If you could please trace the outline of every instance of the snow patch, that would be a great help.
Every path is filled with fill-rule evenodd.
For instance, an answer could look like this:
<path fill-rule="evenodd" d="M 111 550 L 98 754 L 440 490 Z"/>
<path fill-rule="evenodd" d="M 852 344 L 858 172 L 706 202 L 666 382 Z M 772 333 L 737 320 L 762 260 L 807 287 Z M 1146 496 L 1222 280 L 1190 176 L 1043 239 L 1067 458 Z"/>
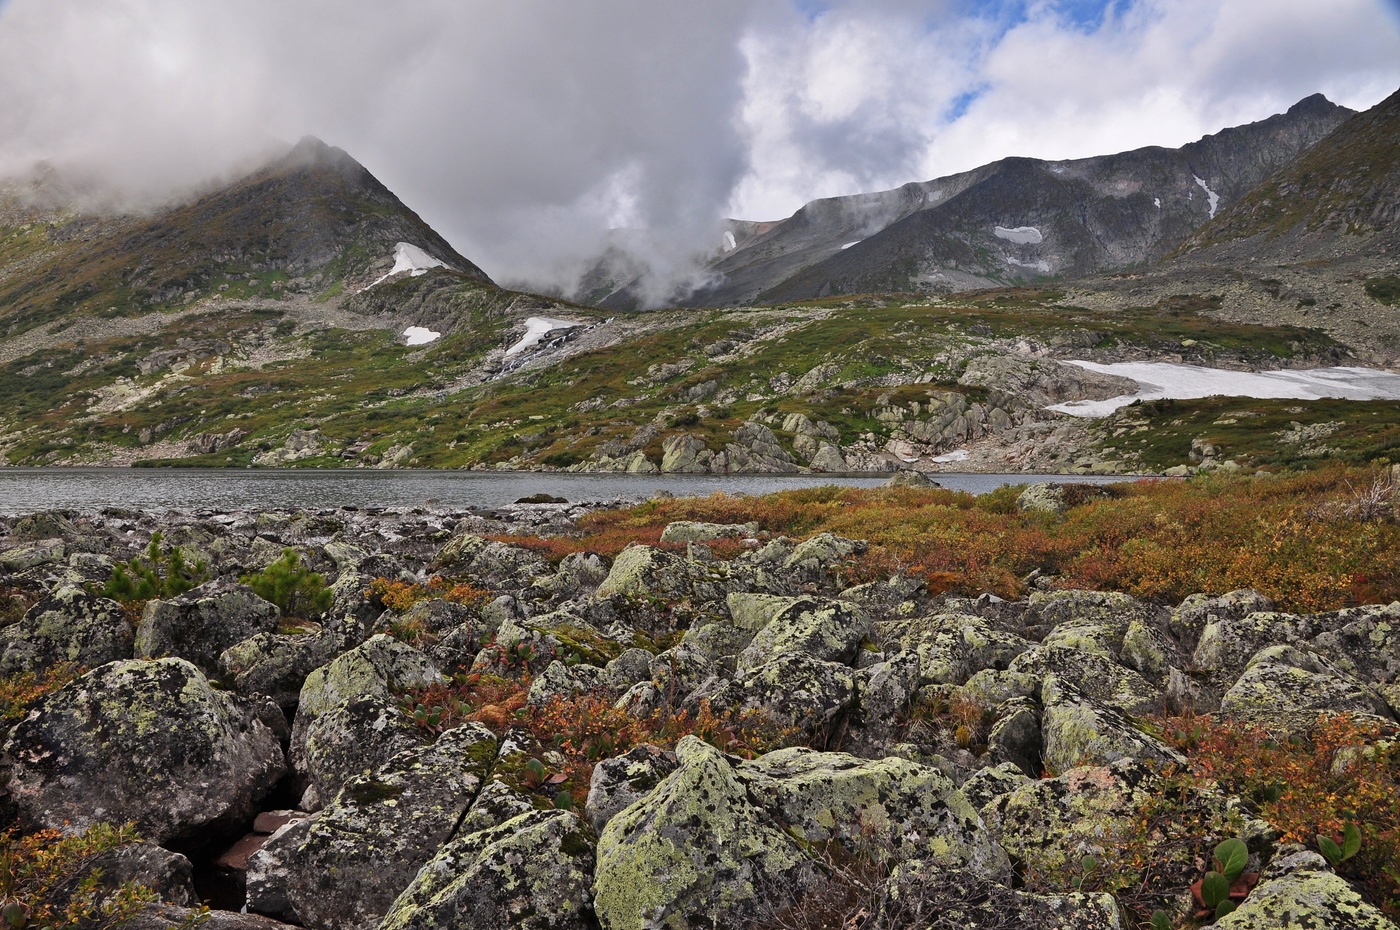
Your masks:
<path fill-rule="evenodd" d="M 405 345 L 410 346 L 424 345 L 435 341 L 441 337 L 441 333 L 417 326 L 410 326 L 403 331 L 402 335 L 405 339 Z"/>
<path fill-rule="evenodd" d="M 530 317 L 525 321 L 526 331 L 520 339 L 505 351 L 505 356 L 512 356 L 538 345 L 541 340 L 552 331 L 577 327 L 579 323 L 550 318 Z"/>
<path fill-rule="evenodd" d="M 1216 214 L 1220 197 L 1217 193 L 1210 189 L 1205 180 L 1193 174 L 1192 176 L 1196 184 L 1200 186 L 1207 195 L 1209 200 L 1209 217 L 1213 218 Z"/>
<path fill-rule="evenodd" d="M 944 195 L 943 190 L 937 190 L 925 193 L 924 201 L 928 203 L 932 203 L 942 199 Z"/>
<path fill-rule="evenodd" d="M 1159 209 L 1161 208 L 1161 202 L 1160 198 L 1154 198 L 1153 202 L 1155 207 Z"/>
<path fill-rule="evenodd" d="M 396 275 L 408 271 L 413 276 L 421 275 L 433 268 L 448 267 L 445 263 L 415 245 L 405 242 L 398 242 L 395 249 L 395 262 L 390 271 L 361 290 L 363 292 Z"/>
<path fill-rule="evenodd" d="M 723 250 L 727 252 L 737 249 L 737 242 L 733 231 L 725 231 L 723 238 Z"/>
<path fill-rule="evenodd" d="M 1041 260 L 1033 262 L 1023 262 L 1013 257 L 1008 256 L 1004 259 L 1007 263 L 1015 266 L 1032 269 L 1042 273 L 1048 274 L 1051 270 L 1050 264 L 1047 261 Z"/>
<path fill-rule="evenodd" d="M 1050 170 L 1057 175 L 1064 174 L 1066 170 L 1065 166 L 1056 164 L 1050 166 Z"/>
<path fill-rule="evenodd" d="M 1040 244 L 1044 239 L 1038 228 L 1026 226 L 1014 228 L 1008 228 L 1000 226 L 996 226 L 993 233 L 998 237 L 1019 244 Z"/>
<path fill-rule="evenodd" d="M 968 450 L 960 449 L 934 457 L 933 456 L 932 461 L 938 463 L 949 463 L 966 461 L 970 458 L 970 454 Z"/>
<path fill-rule="evenodd" d="M 843 244 L 840 248 L 844 250 L 858 244 L 865 240 L 857 240 Z"/>
<path fill-rule="evenodd" d="M 1102 417 L 1137 400 L 1190 399 L 1217 396 L 1304 399 L 1339 398 L 1355 400 L 1400 400 L 1400 374 L 1376 369 L 1349 367 L 1257 372 L 1241 372 L 1162 362 L 1138 362 L 1103 364 L 1072 360 L 1068 363 L 1096 372 L 1130 378 L 1139 384 L 1139 392 L 1100 401 L 1075 401 L 1052 405 L 1048 409 L 1082 417 Z"/>

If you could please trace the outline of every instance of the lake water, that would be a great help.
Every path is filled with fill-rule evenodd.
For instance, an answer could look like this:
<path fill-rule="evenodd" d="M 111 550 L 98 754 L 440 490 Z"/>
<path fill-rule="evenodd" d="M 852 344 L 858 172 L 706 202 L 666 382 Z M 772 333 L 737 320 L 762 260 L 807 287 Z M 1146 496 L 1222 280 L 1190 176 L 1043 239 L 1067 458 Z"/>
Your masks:
<path fill-rule="evenodd" d="M 498 507 L 530 495 L 544 493 L 578 502 L 624 498 L 645 499 L 662 490 L 678 496 L 706 495 L 719 490 L 733 494 L 758 494 L 831 484 L 870 488 L 883 484 L 889 476 L 638 475 L 407 470 L 297 470 L 66 468 L 0 468 L 0 514 L 14 515 L 49 509 L 96 511 L 108 507 L 148 510 L 327 509 L 351 505 L 359 507 L 423 507 L 448 510 Z M 1118 479 L 1082 476 L 1054 476 L 943 473 L 931 476 L 944 487 L 979 494 L 1009 483 L 1029 483 L 1042 480 L 1104 483 Z"/>

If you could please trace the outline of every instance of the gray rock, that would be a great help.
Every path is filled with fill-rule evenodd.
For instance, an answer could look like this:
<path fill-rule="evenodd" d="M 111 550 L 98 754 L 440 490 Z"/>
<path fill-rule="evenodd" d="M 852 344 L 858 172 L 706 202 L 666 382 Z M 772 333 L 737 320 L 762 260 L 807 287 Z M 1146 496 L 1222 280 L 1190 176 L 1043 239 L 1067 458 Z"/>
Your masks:
<path fill-rule="evenodd" d="M 11 773 L 9 791 L 25 820 L 40 826 L 80 830 L 99 822 L 135 822 L 143 836 L 161 844 L 229 828 L 249 819 L 286 769 L 278 732 L 286 733 L 281 713 L 271 703 L 255 704 L 212 688 L 198 669 L 185 660 L 172 658 L 153 661 L 129 660 L 102 666 L 40 699 L 12 732 L 3 752 Z"/>
<path fill-rule="evenodd" d="M 152 889 L 161 903 L 183 907 L 194 907 L 199 901 L 193 883 L 193 866 L 187 857 L 148 842 L 137 842 L 87 856 L 67 870 L 67 875 L 49 894 L 46 903 L 61 911 L 86 883 L 92 883 L 98 888 L 114 892 L 127 882 Z"/>
<path fill-rule="evenodd" d="M 59 587 L 28 610 L 21 620 L 0 630 L 0 676 L 26 671 L 43 672 L 62 661 L 93 668 L 112 661 L 133 658 L 134 628 L 118 602 L 86 592 L 77 586 L 65 585 Z"/>
<path fill-rule="evenodd" d="M 398 754 L 423 745 L 428 741 L 426 736 L 411 723 L 392 701 L 380 696 L 366 696 L 339 703 L 310 722 L 306 730 L 304 746 L 299 760 L 304 774 L 322 802 L 332 800 L 350 778 L 369 774 Z"/>
<path fill-rule="evenodd" d="M 1235 911 L 1216 921 L 1214 926 L 1220 930 L 1272 930 L 1283 927 L 1314 927 L 1341 930 L 1396 930 L 1396 924 L 1362 898 L 1349 883 L 1332 873 L 1324 871 L 1299 871 L 1271 881 L 1261 881 Z"/>
<path fill-rule="evenodd" d="M 753 914 L 765 887 L 777 884 L 803 887 L 815 881 L 815 871 L 795 842 L 757 809 L 730 762 L 720 752 L 689 735 L 677 745 L 678 768 L 648 795 L 609 819 L 598 840 L 594 907 L 603 930 L 686 930 L 696 926 L 727 927 L 736 914 Z"/>
<path fill-rule="evenodd" d="M 789 748 L 768 753 L 737 768 L 740 779 L 748 783 L 769 813 L 808 843 L 840 842 L 852 855 L 866 850 L 890 863 L 915 857 L 951 868 L 962 867 L 989 877 L 1010 878 L 1010 865 L 1003 851 L 990 839 L 975 808 L 942 772 L 896 757 L 867 761 L 845 753 L 819 752 L 803 748 Z"/>
<path fill-rule="evenodd" d="M 1367 714 L 1393 720 L 1390 710 L 1380 697 L 1319 655 L 1307 653 L 1290 646 L 1280 645 L 1262 649 L 1250 661 L 1244 672 L 1222 698 L 1221 713 L 1231 718 L 1283 729 L 1306 729 L 1315 723 L 1319 714 Z"/>
<path fill-rule="evenodd" d="M 621 811 L 647 795 L 675 770 L 678 764 L 675 753 L 645 743 L 622 755 L 602 761 L 595 766 L 585 807 L 587 815 L 595 830 L 601 833 L 609 820 Z"/>
<path fill-rule="evenodd" d="M 135 650 L 138 657 L 176 656 L 189 660 L 210 676 L 219 674 L 219 656 L 226 649 L 256 634 L 275 632 L 280 619 L 280 609 L 257 596 L 248 586 L 222 581 L 211 581 L 169 600 L 153 600 L 147 604 L 135 636 Z"/>
<path fill-rule="evenodd" d="M 222 680 L 230 684 L 241 695 L 261 694 L 271 698 L 286 712 L 296 707 L 304 683 L 310 673 L 330 661 L 347 645 L 343 636 L 330 631 L 316 633 L 288 634 L 261 633 L 228 647 L 218 656 L 218 667 Z"/>
<path fill-rule="evenodd" d="M 738 669 L 746 671 L 782 655 L 803 654 L 825 661 L 850 664 L 860 644 L 870 633 L 870 622 L 862 610 L 839 600 L 821 601 L 802 597 L 794 601 L 775 614 L 754 637 L 750 644 L 738 657 Z"/>
<path fill-rule="evenodd" d="M 491 829 L 470 833 L 448 844 L 418 872 L 410 886 L 399 896 L 379 926 L 381 930 L 437 930 L 442 927 L 538 930 L 586 930 L 593 926 L 590 895 L 593 869 L 593 844 L 576 815 L 566 811 L 530 811 Z"/>
<path fill-rule="evenodd" d="M 722 524 L 686 521 L 677 521 L 667 525 L 660 538 L 661 543 L 665 544 L 699 542 L 704 542 L 721 539 L 739 539 L 755 536 L 759 529 L 757 523 L 735 524 Z"/>
<path fill-rule="evenodd" d="M 1040 715 L 1034 702 L 1028 698 L 1015 698 L 1000 705 L 995 712 L 996 719 L 988 738 L 988 751 L 992 758 L 1002 763 L 1011 763 L 1027 776 L 1038 777 L 1041 771 L 1043 744 Z"/>
<path fill-rule="evenodd" d="M 1135 727 L 1119 709 L 1099 702 L 1081 693 L 1054 674 L 1045 679 L 1042 690 L 1043 713 L 1041 723 L 1044 764 L 1050 771 L 1063 772 L 1082 765 L 1102 765 L 1124 759 L 1166 761 L 1184 764 L 1185 759 L 1169 747 Z"/>
<path fill-rule="evenodd" d="M 496 738 L 481 725 L 469 724 L 444 733 L 434 744 L 399 754 L 369 776 L 353 777 L 318 816 L 272 839 L 249 860 L 249 900 L 261 908 L 285 899 L 289 914 L 311 930 L 367 930 L 376 924 L 424 865 L 450 837 L 458 821 L 470 807 L 496 757 Z"/>

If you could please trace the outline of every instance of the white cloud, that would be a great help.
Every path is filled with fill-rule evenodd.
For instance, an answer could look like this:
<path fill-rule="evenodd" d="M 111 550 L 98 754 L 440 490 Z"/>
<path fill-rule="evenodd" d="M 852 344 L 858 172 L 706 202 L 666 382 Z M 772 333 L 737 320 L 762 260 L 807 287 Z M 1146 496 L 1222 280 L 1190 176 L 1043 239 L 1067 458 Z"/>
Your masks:
<path fill-rule="evenodd" d="M 577 275 L 609 225 L 647 229 L 654 297 L 693 273 L 692 256 L 716 248 L 722 215 L 778 219 L 812 198 L 889 187 L 963 170 L 1012 154 L 1068 159 L 1151 144 L 1178 145 L 1226 126 L 1263 118 L 1318 90 L 1351 107 L 1366 107 L 1400 86 L 1400 21 L 1378 0 L 1103 0 L 1108 12 L 1074 20 L 1064 11 L 1091 6 L 1041 0 L 710 0 L 702 4 L 553 0 L 427 0 L 394 8 L 367 0 L 244 0 L 236 4 L 195 4 L 180 0 L 11 0 L 0 12 L 0 174 L 21 170 L 39 159 L 91 166 L 134 192 L 166 193 L 244 168 L 275 140 L 314 134 L 352 153 L 468 256 L 499 278 Z"/>

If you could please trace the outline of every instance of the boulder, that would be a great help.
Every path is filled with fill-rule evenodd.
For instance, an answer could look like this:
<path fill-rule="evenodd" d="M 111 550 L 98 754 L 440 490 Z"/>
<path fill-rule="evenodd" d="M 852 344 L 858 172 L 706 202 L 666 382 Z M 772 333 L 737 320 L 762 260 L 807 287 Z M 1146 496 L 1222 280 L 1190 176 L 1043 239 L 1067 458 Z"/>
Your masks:
<path fill-rule="evenodd" d="M 288 712 L 295 710 L 305 680 L 311 672 L 332 660 L 346 645 L 344 634 L 328 631 L 294 634 L 260 633 L 227 648 L 218 657 L 218 667 L 222 680 L 239 693 L 247 695 L 258 694 L 267 696 Z"/>
<path fill-rule="evenodd" d="M 336 705 L 310 722 L 306 730 L 304 746 L 299 762 L 319 805 L 331 801 L 348 780 L 356 776 L 367 775 L 400 753 L 423 745 L 428 740 L 391 701 L 376 695 L 351 699 Z"/>
<path fill-rule="evenodd" d="M 950 613 L 889 624 L 888 629 L 905 649 L 913 649 L 919 656 L 921 679 L 924 684 L 962 684 L 979 671 L 990 669 L 1005 670 L 1018 655 L 1032 648 L 1032 643 L 1014 634 L 997 629 L 982 617 L 961 613 Z"/>
<path fill-rule="evenodd" d="M 738 657 L 737 666 L 740 671 L 747 671 L 778 656 L 802 654 L 824 661 L 850 664 L 860 644 L 870 633 L 869 619 L 857 608 L 840 600 L 824 601 L 800 597 L 779 611 L 756 634 L 748 647 Z"/>
<path fill-rule="evenodd" d="M 390 699 L 396 691 L 442 683 L 444 679 L 441 673 L 423 653 L 384 634 L 379 634 L 339 656 L 328 664 L 308 674 L 299 696 L 297 723 L 301 727 L 341 702 L 355 698 L 373 696 Z"/>
<path fill-rule="evenodd" d="M 194 907 L 199 901 L 193 882 L 193 866 L 188 858 L 149 842 L 136 842 L 86 856 L 66 871 L 66 877 L 51 890 L 46 902 L 59 911 L 88 884 L 113 893 L 127 882 L 152 889 L 161 903 L 183 907 Z"/>
<path fill-rule="evenodd" d="M 0 575 L 16 575 L 41 566 L 52 565 L 63 562 L 67 555 L 67 548 L 61 539 L 52 539 L 37 542 L 27 545 L 16 546 L 0 550 Z"/>
<path fill-rule="evenodd" d="M 675 753 L 649 744 L 643 744 L 622 755 L 599 762 L 594 769 L 585 807 L 587 815 L 595 830 L 600 833 L 612 817 L 649 793 L 678 766 Z"/>
<path fill-rule="evenodd" d="M 657 596 L 677 596 L 685 592 L 688 586 L 688 576 L 684 560 L 670 553 L 648 546 L 634 545 L 626 548 L 616 558 L 607 576 L 595 592 L 597 597 L 604 598 L 620 595 L 636 597 Z"/>
<path fill-rule="evenodd" d="M 1171 614 L 1170 625 L 1172 632 L 1180 640 L 1190 643 L 1197 643 L 1206 624 L 1228 619 L 1240 619 L 1252 613 L 1273 611 L 1276 607 L 1271 600 L 1253 589 L 1239 589 L 1223 595 L 1195 594 L 1187 596 Z"/>
<path fill-rule="evenodd" d="M 1139 673 L 1118 663 L 1111 658 L 1096 652 L 1062 646 L 1039 645 L 1017 656 L 1008 666 L 1010 673 L 1028 673 L 1043 677 L 1053 675 L 1094 700 L 1132 714 L 1151 713 L 1160 707 L 1160 697 L 1157 689 Z"/>
<path fill-rule="evenodd" d="M 1270 612 L 1254 612 L 1243 617 L 1225 616 L 1206 623 L 1193 654 L 1192 664 L 1224 690 L 1243 672 L 1247 664 L 1259 650 L 1275 645 L 1294 645 L 1305 643 L 1324 630 L 1316 617 Z"/>
<path fill-rule="evenodd" d="M 280 711 L 271 703 L 254 703 L 214 689 L 194 665 L 180 658 L 150 661 L 130 660 L 106 664 L 40 699 L 12 732 L 3 753 L 11 772 L 9 791 L 25 820 L 36 825 L 78 831 L 98 822 L 134 821 L 144 837 L 161 844 L 185 841 L 232 828 L 251 818 L 286 769 L 278 733 L 286 730 Z"/>
<path fill-rule="evenodd" d="M 748 670 L 735 681 L 740 694 L 739 705 L 742 710 L 758 710 L 768 720 L 781 726 L 800 729 L 819 739 L 830 734 L 838 716 L 852 706 L 855 698 L 855 672 L 844 664 L 828 662 L 798 653 L 778 656 L 768 662 Z M 727 702 L 720 700 L 715 706 L 724 707 Z"/>
<path fill-rule="evenodd" d="M 480 586 L 495 589 L 514 589 L 522 587 L 533 577 L 553 574 L 549 561 L 543 556 L 529 550 L 486 539 L 472 534 L 463 534 L 453 538 L 438 551 L 434 565 L 441 568 L 450 568 L 454 575 L 462 575 Z"/>
<path fill-rule="evenodd" d="M 270 633 L 276 630 L 280 619 L 280 609 L 258 596 L 246 585 L 217 580 L 202 585 L 169 600 L 153 600 L 147 604 L 135 636 L 135 649 L 137 657 L 148 658 L 173 655 L 189 660 L 208 675 L 219 674 L 219 657 L 224 650 L 259 633 Z"/>
<path fill-rule="evenodd" d="M 1169 747 L 1137 728 L 1121 710 L 1088 697 L 1054 674 L 1045 679 L 1042 689 L 1043 710 L 1040 730 L 1043 743 L 1043 760 L 1046 768 L 1058 772 L 1085 765 L 1103 765 L 1124 759 L 1167 761 L 1185 764 L 1185 759 Z"/>
<path fill-rule="evenodd" d="M 659 540 L 664 544 L 706 542 L 721 539 L 739 539 L 756 536 L 759 528 L 757 523 L 733 524 L 723 524 L 687 521 L 678 521 L 667 524 Z"/>
<path fill-rule="evenodd" d="M 595 910 L 603 930 L 686 930 L 697 926 L 730 927 L 736 915 L 753 914 L 766 889 L 774 885 L 807 886 L 815 881 L 815 871 L 796 842 L 755 806 L 733 765 L 722 753 L 690 735 L 676 746 L 678 768 L 647 795 L 610 819 L 599 836 L 595 880 Z"/>
<path fill-rule="evenodd" d="M 399 896 L 379 926 L 381 930 L 436 930 L 445 926 L 488 930 L 588 930 L 592 927 L 591 888 L 593 872 L 593 842 L 577 816 L 569 811 L 530 811 L 493 828 L 471 833 L 449 843 L 420 870 L 409 887 Z"/>
<path fill-rule="evenodd" d="M 1235 719 L 1288 730 L 1307 729 L 1316 722 L 1319 715 L 1348 713 L 1377 715 L 1389 720 L 1394 720 L 1388 707 L 1379 696 L 1321 656 L 1286 645 L 1263 648 L 1251 659 L 1244 672 L 1221 699 L 1221 714 Z"/>
<path fill-rule="evenodd" d="M 1295 871 L 1278 879 L 1261 881 L 1235 911 L 1216 921 L 1213 926 L 1219 930 L 1273 930 L 1284 927 L 1314 927 L 1341 930 L 1396 930 L 1397 925 L 1376 908 L 1365 901 L 1349 883 L 1328 870 Z"/>
<path fill-rule="evenodd" d="M 473 802 L 496 757 L 497 739 L 480 724 L 469 724 L 446 732 L 433 744 L 401 753 L 370 775 L 351 778 L 319 816 L 275 835 L 250 859 L 248 877 L 249 907 L 266 911 L 284 902 L 287 908 L 270 916 L 293 917 L 311 930 L 367 930 L 375 925 L 416 875 L 448 839 Z"/>
<path fill-rule="evenodd" d="M 838 842 L 852 855 L 871 854 L 889 864 L 912 858 L 934 861 L 945 867 L 963 867 L 989 877 L 1009 879 L 1011 867 L 1002 850 L 991 841 L 975 808 L 942 772 L 896 757 L 868 761 L 845 753 L 792 748 L 773 751 L 738 767 L 739 778 L 750 785 L 753 797 L 761 798 L 766 811 L 805 842 L 819 844 Z"/>
<path fill-rule="evenodd" d="M 825 531 L 799 544 L 783 563 L 783 567 L 796 581 L 828 585 L 832 583 L 835 570 L 840 563 L 851 556 L 864 553 L 869 546 L 865 541 L 848 539 Z"/>
<path fill-rule="evenodd" d="M 998 706 L 995 713 L 995 721 L 988 737 L 988 751 L 992 758 L 1002 763 L 1011 763 L 1027 776 L 1038 777 L 1042 770 L 1041 762 L 1044 746 L 1041 728 L 1041 720 L 1035 702 L 1023 697 L 1009 700 Z"/>
<path fill-rule="evenodd" d="M 21 620 L 0 630 L 0 675 L 10 675 L 24 671 L 44 672 L 56 664 L 66 662 L 91 668 L 133 656 L 134 633 L 132 624 L 118 602 L 89 593 L 77 586 L 62 585 L 29 609 Z"/>

